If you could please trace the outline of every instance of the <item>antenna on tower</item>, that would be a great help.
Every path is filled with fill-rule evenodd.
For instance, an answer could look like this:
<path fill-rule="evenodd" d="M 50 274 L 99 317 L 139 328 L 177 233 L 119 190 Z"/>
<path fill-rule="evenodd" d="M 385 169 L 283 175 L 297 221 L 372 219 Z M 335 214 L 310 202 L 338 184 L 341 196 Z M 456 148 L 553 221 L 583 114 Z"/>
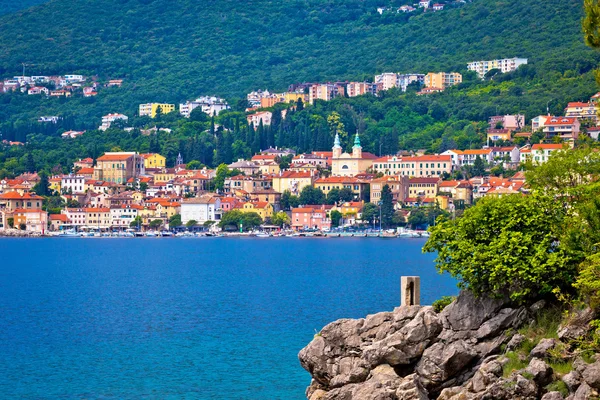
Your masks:
<path fill-rule="evenodd" d="M 22 71 L 22 75 L 24 78 L 25 74 L 25 67 L 28 66 L 33 66 L 34 64 L 25 63 L 21 63 L 22 65 L 23 70 Z"/>

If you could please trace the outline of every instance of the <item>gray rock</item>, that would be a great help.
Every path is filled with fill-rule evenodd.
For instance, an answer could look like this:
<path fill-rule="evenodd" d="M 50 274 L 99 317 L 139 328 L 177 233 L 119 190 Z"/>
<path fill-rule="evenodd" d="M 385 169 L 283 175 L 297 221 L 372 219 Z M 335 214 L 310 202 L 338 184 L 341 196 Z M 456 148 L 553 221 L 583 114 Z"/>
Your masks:
<path fill-rule="evenodd" d="M 563 376 L 561 380 L 565 383 L 570 392 L 575 392 L 579 386 L 581 382 L 581 375 L 576 371 L 574 370 Z"/>
<path fill-rule="evenodd" d="M 524 342 L 526 338 L 524 335 L 517 333 L 511 338 L 506 347 L 507 351 L 512 351 L 516 349 Z"/>
<path fill-rule="evenodd" d="M 544 395 L 541 399 L 542 400 L 564 400 L 564 399 L 560 392 L 555 391 L 553 392 L 549 392 Z"/>
<path fill-rule="evenodd" d="M 592 364 L 588 364 L 583 370 L 581 374 L 583 381 L 591 387 L 595 389 L 600 389 L 600 361 L 596 361 L 596 362 Z"/>
<path fill-rule="evenodd" d="M 490 319 L 501 307 L 508 302 L 504 299 L 496 299 L 483 296 L 477 298 L 469 291 L 462 291 L 456 300 L 444 309 L 440 315 L 448 322 L 449 328 L 455 331 L 474 330 L 478 330 L 486 320 Z"/>
<path fill-rule="evenodd" d="M 427 389 L 439 387 L 445 381 L 461 372 L 478 355 L 471 346 L 468 346 L 464 341 L 459 341 L 448 344 L 440 342 L 436 343 L 425 351 L 421 359 L 417 365 L 416 371 Z"/>
<path fill-rule="evenodd" d="M 538 301 L 529 307 L 530 312 L 533 314 L 537 313 L 539 310 L 543 309 L 546 305 L 546 301 L 544 300 L 540 300 Z"/>
<path fill-rule="evenodd" d="M 589 330 L 589 322 L 594 318 L 595 314 L 593 310 L 589 308 L 585 308 L 587 309 L 577 311 L 568 321 L 567 325 L 560 325 L 558 332 L 558 336 L 561 340 L 566 341 L 575 340 L 579 339 L 585 335 Z"/>
<path fill-rule="evenodd" d="M 542 339 L 532 350 L 530 353 L 530 357 L 535 358 L 546 358 L 548 355 L 548 351 L 556 346 L 556 339 Z"/>
<path fill-rule="evenodd" d="M 473 336 L 477 339 L 482 339 L 497 335 L 513 324 L 514 320 L 519 317 L 524 320 L 526 316 L 526 312 L 525 308 L 517 309 L 506 308 L 501 310 L 495 315 L 482 324 L 477 330 Z"/>
<path fill-rule="evenodd" d="M 416 374 L 411 374 L 403 379 L 398 388 L 396 392 L 396 396 L 398 400 L 428 400 L 429 398 L 427 390 L 422 386 Z"/>
<path fill-rule="evenodd" d="M 540 386 L 544 386 L 550 383 L 552 380 L 553 371 L 551 367 L 542 360 L 537 358 L 533 358 L 530 362 L 525 371 L 533 376 L 533 380 Z"/>
<path fill-rule="evenodd" d="M 572 399 L 575 400 L 589 400 L 592 394 L 592 390 L 589 385 L 585 384 L 587 383 L 582 383 L 577 390 L 574 395 Z"/>

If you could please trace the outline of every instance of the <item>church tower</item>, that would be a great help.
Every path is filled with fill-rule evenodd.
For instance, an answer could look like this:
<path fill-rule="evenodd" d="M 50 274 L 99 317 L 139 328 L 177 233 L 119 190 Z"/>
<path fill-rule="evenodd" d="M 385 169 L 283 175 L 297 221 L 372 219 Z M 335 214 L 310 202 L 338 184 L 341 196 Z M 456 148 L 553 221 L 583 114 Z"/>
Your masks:
<path fill-rule="evenodd" d="M 341 157 L 342 152 L 342 148 L 340 144 L 340 139 L 338 134 L 336 133 L 334 145 L 332 149 L 332 157 L 333 159 L 337 159 Z"/>
<path fill-rule="evenodd" d="M 360 139 L 357 131 L 355 138 L 354 143 L 352 150 L 352 158 L 359 159 L 363 158 L 362 157 L 362 147 L 360 143 Z"/>

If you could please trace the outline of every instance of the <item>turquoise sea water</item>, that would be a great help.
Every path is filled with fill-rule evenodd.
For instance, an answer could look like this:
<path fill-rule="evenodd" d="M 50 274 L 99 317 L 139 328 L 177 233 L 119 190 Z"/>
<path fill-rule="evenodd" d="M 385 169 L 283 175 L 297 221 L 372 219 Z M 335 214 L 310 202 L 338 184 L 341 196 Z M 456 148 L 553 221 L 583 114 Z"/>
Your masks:
<path fill-rule="evenodd" d="M 391 310 L 399 304 L 399 280 L 401 275 L 421 275 L 422 301 L 426 303 L 457 292 L 454 280 L 436 273 L 432 261 L 434 256 L 421 254 L 422 240 L 272 238 L 124 239 L 61 238 L 57 239 L 0 239 L 0 399 L 303 399 L 310 377 L 299 365 L 297 354 L 325 324 L 340 318 L 355 318 L 381 311 Z"/>

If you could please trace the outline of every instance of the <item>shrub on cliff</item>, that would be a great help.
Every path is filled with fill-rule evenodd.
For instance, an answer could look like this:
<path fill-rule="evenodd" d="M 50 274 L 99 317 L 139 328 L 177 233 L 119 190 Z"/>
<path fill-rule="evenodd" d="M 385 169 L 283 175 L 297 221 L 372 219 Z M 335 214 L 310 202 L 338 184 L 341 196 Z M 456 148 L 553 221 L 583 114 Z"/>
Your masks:
<path fill-rule="evenodd" d="M 512 195 L 500 198 L 492 197 L 483 198 L 473 207 L 465 212 L 463 217 L 457 220 L 444 220 L 431 229 L 431 235 L 423 250 L 427 252 L 437 252 L 436 267 L 441 272 L 447 272 L 459 279 L 461 288 L 469 289 L 476 294 L 509 295 L 511 299 L 519 302 L 542 295 L 548 294 L 557 289 L 562 291 L 570 289 L 577 271 L 568 253 L 559 243 L 560 232 L 566 213 L 561 204 L 550 197 L 538 194 L 528 196 Z"/>

